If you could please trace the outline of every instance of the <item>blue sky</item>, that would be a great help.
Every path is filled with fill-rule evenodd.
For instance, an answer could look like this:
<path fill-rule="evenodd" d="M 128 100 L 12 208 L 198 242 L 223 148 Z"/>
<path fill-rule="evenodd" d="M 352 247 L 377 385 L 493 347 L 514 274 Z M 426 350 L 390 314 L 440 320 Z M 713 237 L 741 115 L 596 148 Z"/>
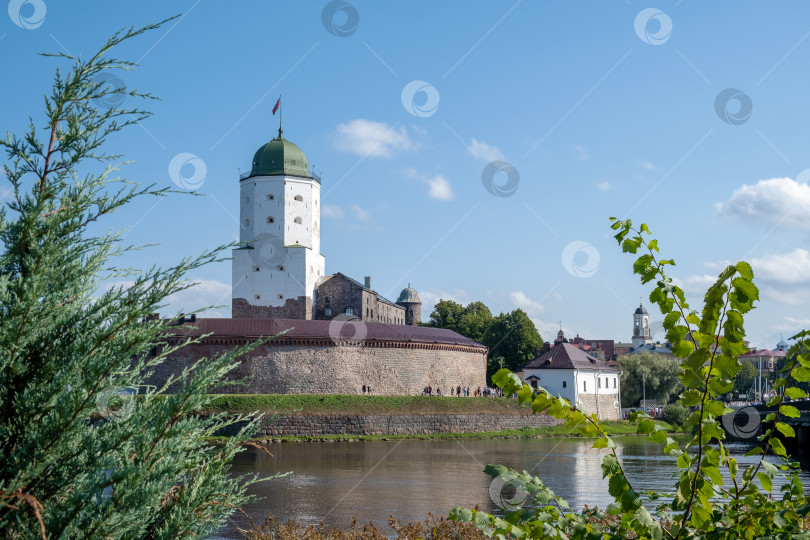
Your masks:
<path fill-rule="evenodd" d="M 122 174 L 139 182 L 175 186 L 168 165 L 181 152 L 197 156 L 180 171 L 204 197 L 175 196 L 157 203 L 145 200 L 108 220 L 106 228 L 128 228 L 127 241 L 160 244 L 124 261 L 135 266 L 164 265 L 238 238 L 238 172 L 248 170 L 254 150 L 274 136 L 279 122 L 270 109 L 281 93 L 286 137 L 305 150 L 312 168 L 322 176 L 322 247 L 327 273 L 342 272 L 358 279 L 370 274 L 375 289 L 391 298 L 410 282 L 422 295 L 425 318 L 438 298 L 484 302 L 496 313 L 520 307 L 529 312 L 545 339 L 552 339 L 560 320 L 566 333 L 597 339 L 630 340 L 633 310 L 649 292 L 631 273 L 632 257 L 621 253 L 608 231 L 609 215 L 648 223 L 666 256 L 677 260 L 675 274 L 696 303 L 702 290 L 727 261 L 752 260 L 763 299 L 746 324 L 753 346 L 772 348 L 780 336 L 810 325 L 810 252 L 810 170 L 808 114 L 810 44 L 807 3 L 698 2 L 693 0 L 652 4 L 629 1 L 591 2 L 216 2 L 212 0 L 126 3 L 11 0 L 8 17 L 0 17 L 0 56 L 6 83 L 0 87 L 2 130 L 22 132 L 30 114 L 41 124 L 42 98 L 57 62 L 35 53 L 61 51 L 88 56 L 119 27 L 148 24 L 179 13 L 183 17 L 121 47 L 117 56 L 139 61 L 139 70 L 118 75 L 125 86 L 154 93 L 162 100 L 147 105 L 156 115 L 112 139 L 108 148 L 133 161 Z M 222 262 L 193 275 L 200 285 L 172 302 L 171 309 L 230 302 L 231 262 Z M 510 171 L 495 174 L 487 190 L 481 175 L 493 160 Z"/>

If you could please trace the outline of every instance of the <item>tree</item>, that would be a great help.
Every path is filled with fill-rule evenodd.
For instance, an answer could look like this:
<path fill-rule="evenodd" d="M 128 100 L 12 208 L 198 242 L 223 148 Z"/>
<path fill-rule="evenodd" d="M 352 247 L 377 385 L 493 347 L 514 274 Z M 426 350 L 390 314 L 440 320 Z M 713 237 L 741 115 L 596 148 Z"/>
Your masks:
<path fill-rule="evenodd" d="M 618 358 L 621 371 L 621 395 L 622 403 L 628 406 L 634 406 L 639 403 L 646 390 L 646 399 L 654 399 L 664 405 L 670 403 L 672 397 L 678 395 L 683 388 L 680 379 L 680 362 L 676 357 L 647 352 L 624 355 Z"/>
<path fill-rule="evenodd" d="M 465 336 L 476 341 L 483 342 L 490 327 L 494 319 L 491 312 L 487 306 L 479 301 L 475 301 L 466 306 L 457 325 L 456 331 Z"/>
<path fill-rule="evenodd" d="M 799 463 L 791 462 L 781 439 L 797 437 L 794 428 L 780 419 L 800 416 L 800 411 L 785 400 L 806 398 L 809 394 L 791 382 L 810 382 L 810 331 L 803 330 L 791 338 L 798 341 L 791 349 L 774 385 L 783 392 L 769 399 L 767 406 L 773 410 L 756 445 L 745 456 L 759 456 L 758 461 L 741 463 L 724 445 L 725 431 L 720 417 L 734 413 L 720 398 L 734 387 L 734 379 L 743 367 L 737 358 L 746 351 L 744 317 L 760 298 L 751 266 L 743 261 L 727 266 L 705 293 L 702 313 L 691 310 L 684 293 L 668 274 L 667 267 L 676 264 L 659 256 L 658 241 L 644 237 L 651 234 L 646 223 L 634 228 L 630 220 L 611 219 L 616 239 L 625 253 L 640 254 L 633 265 L 633 271 L 640 276 L 642 284 L 656 282 L 650 298 L 664 316 L 663 325 L 674 356 L 681 359 L 681 381 L 684 386 L 678 404 L 690 412 L 682 424 L 692 435 L 683 441 L 674 440 L 664 428 L 643 412 L 632 413 L 630 421 L 638 421 L 638 432 L 663 447 L 680 471 L 669 494 L 646 490 L 648 504 L 655 500 L 654 515 L 643 503 L 639 486 L 624 468 L 617 445 L 599 419 L 566 400 L 543 391 L 537 393 L 510 370 L 502 369 L 491 378 L 509 396 L 516 396 L 519 404 L 530 405 L 533 413 L 545 413 L 596 439 L 592 448 L 606 450 L 600 467 L 613 501 L 604 512 L 594 507 L 578 512 L 543 483 L 540 478 L 496 465 L 489 465 L 483 470 L 494 478 L 489 494 L 504 511 L 501 518 L 476 509 L 453 508 L 449 517 L 457 521 L 474 523 L 487 537 L 535 539 L 570 538 L 579 540 L 601 538 L 639 538 L 680 540 L 748 538 L 807 538 L 806 522 L 810 508 L 798 471 Z M 783 460 L 780 468 L 765 458 L 771 453 Z M 775 494 L 773 478 L 782 477 Z"/>
<path fill-rule="evenodd" d="M 464 312 L 463 305 L 451 300 L 440 300 L 436 304 L 428 322 L 427 321 L 426 326 L 449 329 L 457 331 L 458 325 Z"/>
<path fill-rule="evenodd" d="M 165 303 L 166 296 L 192 286 L 182 277 L 189 271 L 220 258 L 216 249 L 166 269 L 154 267 L 143 273 L 117 269 L 114 258 L 137 248 L 121 244 L 120 232 L 94 236 L 88 225 L 145 196 L 167 196 L 167 191 L 112 178 L 118 156 L 105 153 L 107 137 L 149 116 L 138 108 L 98 108 L 93 104 L 152 97 L 147 94 L 107 85 L 104 75 L 114 69 L 132 69 L 134 64 L 107 57 L 111 47 L 160 25 L 118 32 L 88 61 L 62 54 L 53 55 L 71 63 L 68 72 L 57 71 L 51 93 L 45 97 L 45 136 L 36 128 L 44 122 L 32 119 L 23 137 L 8 135 L 0 143 L 8 159 L 3 168 L 13 190 L 10 202 L 0 212 L 0 497 L 0 536 L 7 538 L 43 537 L 76 538 L 202 538 L 214 533 L 237 507 L 248 500 L 243 490 L 250 479 L 229 474 L 230 463 L 247 437 L 256 432 L 255 416 L 199 415 L 213 399 L 207 392 L 224 385 L 236 357 L 250 348 L 200 361 L 173 380 L 179 386 L 174 395 L 144 384 L 145 376 L 177 348 L 167 346 L 165 323 L 145 319 Z M 245 426 L 237 436 L 215 446 L 207 439 L 221 428 L 238 423 Z M 104 279 L 127 279 L 133 284 L 101 292 Z M 157 344 L 160 352 L 149 354 Z"/>
<path fill-rule="evenodd" d="M 484 342 L 489 348 L 488 378 L 500 368 L 515 370 L 519 369 L 534 357 L 536 349 L 542 348 L 543 341 L 533 322 L 523 310 L 517 309 L 506 314 L 501 314 L 494 318 L 485 338 Z M 495 360 L 503 357 L 503 366 Z"/>
<path fill-rule="evenodd" d="M 757 370 L 751 362 L 744 361 L 740 370 L 737 374 L 734 381 L 734 392 L 738 394 L 743 394 L 750 395 L 751 393 L 752 387 L 758 375 Z"/>

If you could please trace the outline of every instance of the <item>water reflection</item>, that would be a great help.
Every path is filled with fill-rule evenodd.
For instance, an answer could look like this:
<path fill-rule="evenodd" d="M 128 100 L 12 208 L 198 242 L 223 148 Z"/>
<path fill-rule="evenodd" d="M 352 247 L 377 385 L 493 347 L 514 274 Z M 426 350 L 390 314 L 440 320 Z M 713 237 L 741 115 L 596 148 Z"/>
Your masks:
<path fill-rule="evenodd" d="M 545 484 L 579 510 L 586 504 L 604 507 L 612 501 L 607 492 L 607 481 L 602 479 L 601 462 L 605 451 L 591 449 L 592 441 L 575 438 L 444 441 L 411 441 L 336 443 L 286 443 L 268 446 L 274 457 L 252 449 L 239 455 L 234 465 L 236 473 L 257 473 L 265 477 L 281 472 L 294 471 L 291 475 L 252 486 L 251 492 L 263 499 L 243 509 L 259 523 L 271 512 L 280 521 L 291 519 L 303 524 L 324 523 L 347 527 L 355 517 L 360 523 L 371 521 L 384 526 L 390 513 L 405 521 L 422 520 L 428 512 L 445 516 L 453 506 L 475 507 L 494 513 L 500 511 L 490 498 L 490 478 L 482 472 L 486 463 L 500 464 L 539 476 Z M 673 461 L 662 454 L 663 445 L 654 444 L 641 437 L 616 438 L 620 459 L 636 491 L 671 491 L 678 473 Z M 233 517 L 223 536 L 237 538 L 236 527 L 246 528 L 248 520 L 240 514 Z M 728 446 L 740 463 L 740 470 L 757 459 L 741 457 L 748 447 L 733 444 Z M 801 478 L 809 486 L 810 477 L 805 469 Z M 778 493 L 780 482 L 774 482 L 774 491 Z"/>

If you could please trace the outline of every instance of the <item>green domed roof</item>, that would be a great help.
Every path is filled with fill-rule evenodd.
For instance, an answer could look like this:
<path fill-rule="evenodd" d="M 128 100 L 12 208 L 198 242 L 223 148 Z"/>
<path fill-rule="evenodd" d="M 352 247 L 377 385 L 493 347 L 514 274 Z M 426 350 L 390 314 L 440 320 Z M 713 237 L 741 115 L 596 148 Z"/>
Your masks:
<path fill-rule="evenodd" d="M 283 131 L 280 127 L 278 137 L 259 148 L 254 155 L 250 176 L 261 176 L 282 175 L 295 176 L 307 178 L 311 177 L 306 156 L 299 147 L 283 137 Z"/>
<path fill-rule="evenodd" d="M 403 289 L 400 294 L 396 303 L 421 303 L 416 290 L 410 287 L 410 283 L 407 288 Z"/>

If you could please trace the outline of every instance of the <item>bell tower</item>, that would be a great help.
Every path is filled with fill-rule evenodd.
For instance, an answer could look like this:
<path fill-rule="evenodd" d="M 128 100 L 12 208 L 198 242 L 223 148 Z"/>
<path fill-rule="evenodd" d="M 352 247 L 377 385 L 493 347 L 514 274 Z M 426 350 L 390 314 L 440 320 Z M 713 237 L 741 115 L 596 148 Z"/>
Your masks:
<path fill-rule="evenodd" d="M 650 333 L 649 318 L 647 310 L 641 305 L 634 311 L 634 324 L 632 341 L 634 350 L 643 345 L 652 343 L 652 337 Z"/>

